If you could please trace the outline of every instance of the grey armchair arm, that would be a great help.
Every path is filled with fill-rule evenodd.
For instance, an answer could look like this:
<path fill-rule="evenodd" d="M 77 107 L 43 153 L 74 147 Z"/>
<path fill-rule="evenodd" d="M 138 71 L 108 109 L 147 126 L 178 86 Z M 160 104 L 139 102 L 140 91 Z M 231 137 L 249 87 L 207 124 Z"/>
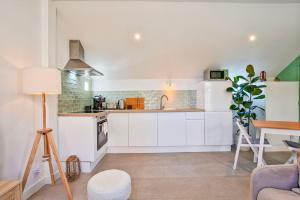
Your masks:
<path fill-rule="evenodd" d="M 298 177 L 299 175 L 297 165 L 268 165 L 270 166 L 266 166 L 259 168 L 257 168 L 252 172 L 250 184 L 250 190 L 251 200 L 257 200 L 258 193 L 263 189 L 266 188 L 273 188 L 285 190 L 290 190 L 294 188 L 298 187 Z"/>

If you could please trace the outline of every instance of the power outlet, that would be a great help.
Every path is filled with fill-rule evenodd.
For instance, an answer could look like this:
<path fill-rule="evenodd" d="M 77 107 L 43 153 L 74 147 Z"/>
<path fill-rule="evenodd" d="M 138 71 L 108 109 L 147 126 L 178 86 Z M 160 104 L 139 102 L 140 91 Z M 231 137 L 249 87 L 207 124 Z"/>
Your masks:
<path fill-rule="evenodd" d="M 34 169 L 32 171 L 33 176 L 38 176 L 41 172 L 42 171 L 38 168 Z"/>

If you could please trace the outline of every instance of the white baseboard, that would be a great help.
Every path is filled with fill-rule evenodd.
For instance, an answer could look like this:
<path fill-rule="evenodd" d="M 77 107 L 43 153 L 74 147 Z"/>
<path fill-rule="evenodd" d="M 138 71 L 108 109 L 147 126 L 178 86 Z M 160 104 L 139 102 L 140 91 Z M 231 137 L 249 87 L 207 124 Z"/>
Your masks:
<path fill-rule="evenodd" d="M 107 152 L 107 149 L 104 150 L 106 151 L 102 154 L 100 154 L 100 155 L 96 161 L 92 163 L 91 164 L 91 168 L 90 172 L 94 169 L 99 162 L 100 162 Z"/>
<path fill-rule="evenodd" d="M 190 147 L 185 146 L 179 147 L 180 146 L 174 147 L 108 147 L 107 153 L 161 153 L 190 152 L 222 152 L 231 151 L 231 147 L 230 145 L 226 145 L 224 146 L 188 146 Z"/>
<path fill-rule="evenodd" d="M 51 177 L 50 176 L 46 176 L 44 180 L 45 182 L 45 184 L 51 184 Z M 56 180 L 60 179 L 60 175 L 58 170 L 55 172 L 54 173 L 55 180 Z"/>
<path fill-rule="evenodd" d="M 51 180 L 50 176 L 45 176 L 41 178 L 40 179 L 30 186 L 26 188 L 25 189 L 23 193 L 22 199 L 25 200 L 27 199 L 41 189 L 44 185 L 51 184 Z M 58 180 L 60 177 L 59 173 L 57 170 L 54 174 L 56 180 Z"/>
<path fill-rule="evenodd" d="M 86 173 L 90 173 L 101 160 L 105 155 L 107 152 L 107 148 L 106 148 L 98 154 L 98 156 L 97 160 L 93 162 L 89 161 L 80 161 L 80 164 L 81 172 Z M 65 169 L 65 161 L 61 161 L 62 165 Z"/>
<path fill-rule="evenodd" d="M 273 145 L 272 143 L 272 147 L 268 148 L 265 148 L 265 152 L 274 152 L 285 151 L 286 152 L 291 151 L 284 145 Z"/>

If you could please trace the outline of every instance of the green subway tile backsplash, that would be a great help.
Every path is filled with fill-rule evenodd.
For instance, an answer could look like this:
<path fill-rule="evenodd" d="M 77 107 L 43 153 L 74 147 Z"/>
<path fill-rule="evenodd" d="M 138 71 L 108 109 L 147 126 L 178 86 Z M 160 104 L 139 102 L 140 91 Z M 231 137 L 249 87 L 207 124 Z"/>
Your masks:
<path fill-rule="evenodd" d="M 140 90 L 142 91 L 98 91 L 93 93 L 96 95 L 101 95 L 105 97 L 106 97 L 106 101 L 110 103 L 115 103 L 120 99 L 139 97 L 144 97 L 145 99 L 145 109 L 158 109 L 160 105 L 160 97 L 164 94 L 168 96 L 169 100 L 166 105 L 167 107 L 180 109 L 181 108 L 195 108 L 196 106 L 196 97 L 197 91 L 195 90 L 173 90 L 169 91 L 157 90 L 150 90 L 144 91 Z"/>
<path fill-rule="evenodd" d="M 62 94 L 58 97 L 59 102 L 58 104 L 60 113 L 73 112 L 80 111 L 84 110 L 84 106 L 92 105 L 93 101 L 92 98 L 96 95 L 101 95 L 106 97 L 106 102 L 111 104 L 115 104 L 119 99 L 123 99 L 133 97 L 145 97 L 145 109 L 158 109 L 160 105 L 160 97 L 164 94 L 168 96 L 169 100 L 166 105 L 166 107 L 173 108 L 196 108 L 196 98 L 197 90 L 170 90 L 166 91 L 160 90 L 150 90 L 128 91 L 97 91 L 93 92 L 91 89 L 92 83 L 92 79 L 88 78 L 89 77 L 77 76 L 72 73 L 62 71 Z M 85 85 L 89 87 L 85 89 Z"/>
<path fill-rule="evenodd" d="M 91 89 L 92 84 L 92 80 L 90 78 L 81 76 L 77 76 L 73 73 L 62 71 L 62 93 L 63 94 L 59 95 L 58 102 L 58 109 L 60 113 L 67 112 L 74 112 L 84 110 L 84 106 L 92 105 L 92 101 L 93 93 Z"/>

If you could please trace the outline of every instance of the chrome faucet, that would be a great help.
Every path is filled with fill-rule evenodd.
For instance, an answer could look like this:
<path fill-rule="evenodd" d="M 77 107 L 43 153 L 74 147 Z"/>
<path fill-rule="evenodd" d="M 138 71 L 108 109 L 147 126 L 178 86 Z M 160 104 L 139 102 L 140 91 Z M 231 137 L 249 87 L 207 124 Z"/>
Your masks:
<path fill-rule="evenodd" d="M 165 103 L 163 106 L 163 102 L 164 96 L 168 102 L 168 96 L 164 95 L 162 95 L 160 99 L 160 110 L 163 110 L 165 107 Z"/>

